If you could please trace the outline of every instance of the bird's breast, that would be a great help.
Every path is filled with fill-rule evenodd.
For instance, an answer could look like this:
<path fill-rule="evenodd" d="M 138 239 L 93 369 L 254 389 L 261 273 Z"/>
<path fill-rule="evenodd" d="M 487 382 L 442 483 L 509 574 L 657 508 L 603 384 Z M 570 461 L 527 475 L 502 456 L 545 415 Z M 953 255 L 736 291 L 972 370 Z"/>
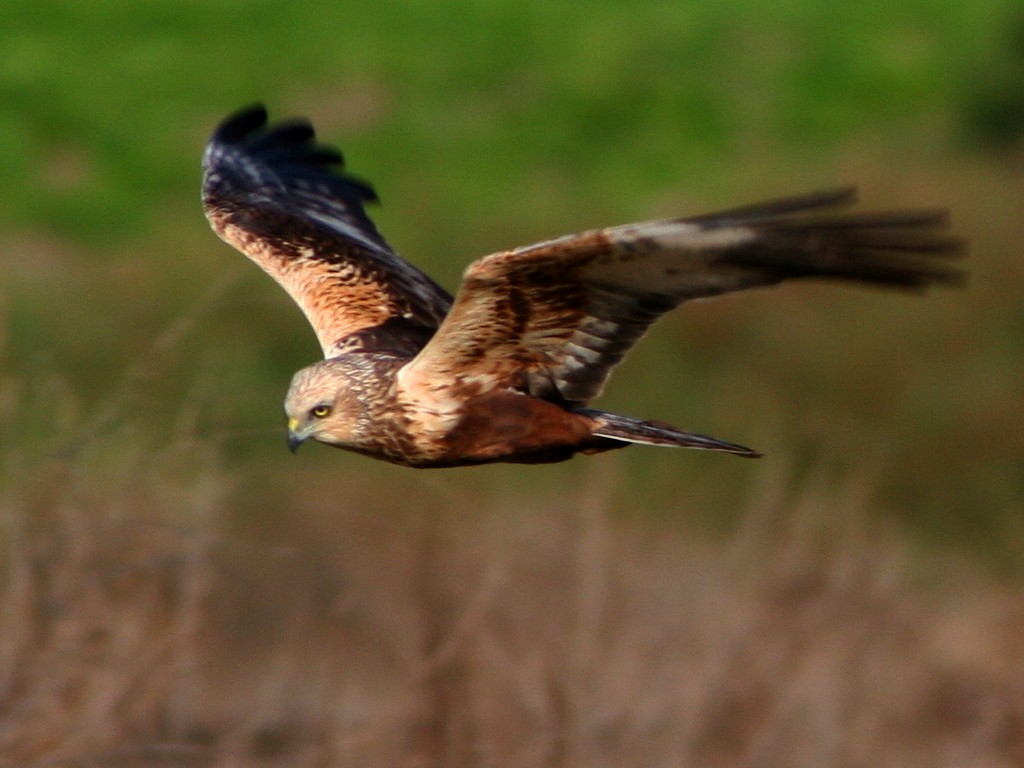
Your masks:
<path fill-rule="evenodd" d="M 445 453 L 453 458 L 469 463 L 506 460 L 550 450 L 574 447 L 588 439 L 592 433 L 592 420 L 580 414 L 570 412 L 553 403 L 527 395 L 503 390 L 467 400 L 460 409 L 458 420 L 442 439 Z"/>

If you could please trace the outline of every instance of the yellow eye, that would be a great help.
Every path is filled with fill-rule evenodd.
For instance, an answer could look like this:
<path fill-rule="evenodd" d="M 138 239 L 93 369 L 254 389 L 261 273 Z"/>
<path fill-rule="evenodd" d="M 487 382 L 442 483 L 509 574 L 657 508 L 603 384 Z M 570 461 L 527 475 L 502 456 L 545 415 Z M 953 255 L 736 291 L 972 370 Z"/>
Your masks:
<path fill-rule="evenodd" d="M 312 408 L 310 412 L 313 417 L 318 418 L 323 418 L 329 415 L 331 411 L 331 407 L 325 404 L 321 404 L 316 406 Z"/>

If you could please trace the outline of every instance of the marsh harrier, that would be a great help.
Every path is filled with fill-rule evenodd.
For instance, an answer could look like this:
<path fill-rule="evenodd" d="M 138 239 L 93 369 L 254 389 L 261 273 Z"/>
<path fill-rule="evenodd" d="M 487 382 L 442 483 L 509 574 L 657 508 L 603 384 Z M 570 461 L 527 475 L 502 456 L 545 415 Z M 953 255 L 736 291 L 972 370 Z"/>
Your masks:
<path fill-rule="evenodd" d="M 637 419 L 590 408 L 615 365 L 659 317 L 683 302 L 803 278 L 822 278 L 913 290 L 962 280 L 947 258 L 961 251 L 961 241 L 943 234 L 946 213 L 932 210 L 873 213 L 836 213 L 854 201 L 853 188 L 821 192 L 694 217 L 650 221 L 584 232 L 492 254 L 470 263 L 454 299 L 431 278 L 395 254 L 368 217 L 364 205 L 377 199 L 371 185 L 345 173 L 341 153 L 316 142 L 314 130 L 306 119 L 268 125 L 266 110 L 258 104 L 233 114 L 216 129 L 204 153 L 203 204 L 217 235 L 252 259 L 288 292 L 312 325 L 326 358 L 294 374 L 285 403 L 291 449 L 309 439 L 411 467 L 444 467 L 495 462 L 541 463 L 638 444 L 690 447 L 757 457 L 752 449 L 654 421 Z"/>

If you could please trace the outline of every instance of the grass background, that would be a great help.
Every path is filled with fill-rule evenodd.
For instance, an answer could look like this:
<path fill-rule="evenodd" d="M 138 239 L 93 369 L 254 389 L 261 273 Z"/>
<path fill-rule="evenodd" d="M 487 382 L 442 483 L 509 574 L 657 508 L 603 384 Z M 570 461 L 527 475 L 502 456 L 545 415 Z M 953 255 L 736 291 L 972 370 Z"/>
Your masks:
<path fill-rule="evenodd" d="M 33 519 L 76 542 L 86 529 L 167 527 L 262 553 L 270 540 L 244 544 L 253 530 L 269 530 L 305 548 L 320 516 L 389 521 L 398 542 L 446 541 L 431 569 L 474 575 L 488 563 L 467 558 L 459 542 L 490 542 L 496 518 L 538 543 L 515 568 L 542 567 L 554 510 L 574 521 L 594 484 L 613 531 L 608 549 L 622 552 L 630 602 L 646 579 L 692 578 L 671 570 L 674 556 L 705 575 L 703 555 L 684 546 L 652 558 L 627 541 L 652 525 L 669 541 L 693 536 L 725 547 L 749 526 L 750 510 L 814 507 L 822 531 L 848 517 L 889 530 L 896 544 L 853 538 L 852 553 L 894 546 L 906 559 L 962 557 L 1019 585 L 1024 513 L 1024 202 L 1024 16 L 1010 0 L 883 2 L 830 6 L 809 2 L 567 2 L 94 2 L 8 0 L 0 30 L 0 303 L 0 409 L 9 601 L 4 623 L 8 741 L 49 679 L 19 678 L 12 669 L 46 669 L 45 654 L 80 650 L 93 629 L 102 650 L 133 626 L 143 647 L 175 616 L 185 617 L 174 658 L 215 655 L 202 631 L 238 639 L 244 621 L 203 624 L 205 613 L 119 603 L 103 588 L 86 604 L 120 608 L 88 615 L 67 611 L 77 629 L 62 647 L 45 606 L 70 603 L 41 575 L 60 566 L 71 583 L 92 583 L 125 556 L 148 589 L 217 602 L 216 579 L 160 569 L 176 557 L 222 573 L 218 556 L 186 556 L 193 538 L 138 544 L 94 559 L 34 537 Z M 769 454 L 758 464 L 724 457 L 642 449 L 551 467 L 500 467 L 417 473 L 315 446 L 294 459 L 286 454 L 279 405 L 291 373 L 318 355 L 312 333 L 279 288 L 209 233 L 198 206 L 199 156 L 209 131 L 227 112 L 258 99 L 276 116 L 309 115 L 323 138 L 342 147 L 353 172 L 373 181 L 384 203 L 371 213 L 393 246 L 453 289 L 468 261 L 490 251 L 587 227 L 703 210 L 840 183 L 858 182 L 868 207 L 947 205 L 972 246 L 969 289 L 917 298 L 818 285 L 780 289 L 682 309 L 658 326 L 618 371 L 601 405 L 749 444 Z M 123 688 L 176 725 L 172 740 L 218 745 L 216 718 L 168 704 L 207 696 L 133 681 Z M 24 755 L 82 755 L 85 746 L 66 735 L 93 728 L 80 707 L 105 686 L 93 681 L 65 732 Z M 439 599 L 458 617 L 462 592 L 438 586 L 438 594 L 404 598 L 444 638 L 430 607 Z M 802 584 L 802 570 L 833 575 L 847 566 L 811 547 L 782 580 Z M 348 573 L 311 556 L 314 564 L 284 580 L 304 592 Z M 766 573 L 752 564 L 720 576 L 723 606 Z M 99 707 L 110 726 L 105 746 L 147 730 Z M 265 583 L 257 555 L 222 578 L 230 584 Z M 530 613 L 510 600 L 491 628 L 496 632 Z M 555 574 L 522 596 L 525 605 L 567 582 Z M 679 627 L 658 625 L 656 606 L 642 619 L 669 645 Z M 915 564 L 894 600 L 913 605 Z M 848 593 L 827 588 L 817 594 L 838 613 Z M 272 603 L 250 605 L 249 623 L 277 614 Z M 323 534 L 333 542 L 363 530 L 340 523 Z M 603 594 L 597 603 L 619 616 L 625 597 Z M 260 677 L 227 689 L 246 701 Z M 770 689 L 767 700 L 801 701 L 799 694 Z M 322 606 L 312 597 L 294 616 L 315 615 Z M 710 609 L 711 635 L 694 643 L 721 647 Z M 540 642 L 529 652 L 550 660 L 550 647 Z"/>
<path fill-rule="evenodd" d="M 974 241 L 970 290 L 921 300 L 814 286 L 687 308 L 664 323 L 617 374 L 605 403 L 755 445 L 800 467 L 823 458 L 842 471 L 866 461 L 882 466 L 879 487 L 888 507 L 939 539 L 975 542 L 990 552 L 1006 545 L 1024 489 L 1022 415 L 1021 205 L 1019 131 L 1024 25 L 1013 3 L 875 2 L 828 10 L 801 1 L 765 8 L 736 0 L 725 4 L 597 2 L 582 13 L 573 4 L 432 3 L 16 3 L 2 32 L 0 125 L 4 292 L 8 321 L 3 363 L 30 390 L 11 438 L 45 453 L 59 439 L 70 439 L 122 389 L 121 378 L 144 357 L 161 370 L 130 395 L 145 401 L 118 413 L 112 428 L 149 432 L 158 445 L 186 400 L 196 408 L 200 434 L 226 439 L 240 466 L 262 460 L 276 478 L 315 461 L 327 473 L 402 484 L 409 475 L 317 450 L 292 463 L 262 431 L 279 429 L 278 403 L 291 372 L 317 355 L 312 335 L 276 287 L 210 237 L 196 205 L 200 148 L 216 120 L 241 104 L 262 98 L 277 115 L 308 114 L 326 138 L 344 147 L 354 171 L 374 181 L 385 205 L 373 213 L 395 247 L 453 288 L 470 259 L 498 248 L 596 225 L 688 212 L 838 183 L 859 182 L 869 205 L 950 205 L 958 229 Z M 699 506 L 721 514 L 752 468 L 710 458 L 634 451 L 627 476 L 669 500 L 697 485 Z M 198 313 L 203 315 L 167 349 L 151 350 L 154 338 Z M 507 478 L 560 485 L 576 475 L 556 468 Z M 498 468 L 444 482 L 489 485 Z"/>

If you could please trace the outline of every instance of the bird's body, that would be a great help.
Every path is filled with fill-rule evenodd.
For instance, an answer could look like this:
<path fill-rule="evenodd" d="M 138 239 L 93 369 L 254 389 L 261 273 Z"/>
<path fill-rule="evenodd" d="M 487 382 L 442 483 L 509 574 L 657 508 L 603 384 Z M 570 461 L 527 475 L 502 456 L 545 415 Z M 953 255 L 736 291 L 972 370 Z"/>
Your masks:
<path fill-rule="evenodd" d="M 503 461 L 519 463 L 545 463 L 569 459 L 576 453 L 595 453 L 627 446 L 631 442 L 713 448 L 751 456 L 759 455 L 750 449 L 694 434 L 680 432 L 667 425 L 557 403 L 510 388 L 463 387 L 455 398 L 443 386 L 422 391 L 402 386 L 401 371 L 413 359 L 409 356 L 362 351 L 345 353 L 305 368 L 295 375 L 285 403 L 293 450 L 313 428 L 318 441 L 397 464 L 420 468 L 450 467 Z M 322 416 L 313 412 L 317 406 L 328 409 Z"/>
<path fill-rule="evenodd" d="M 454 299 L 429 277 L 396 255 L 378 233 L 362 206 L 376 198 L 369 184 L 340 173 L 341 156 L 316 143 L 312 126 L 301 120 L 268 127 L 264 108 L 252 107 L 231 116 L 217 129 L 204 154 L 204 206 L 217 234 L 253 259 L 291 295 L 313 325 L 326 359 L 295 374 L 285 402 L 291 448 L 309 438 L 387 461 L 415 467 L 445 467 L 503 461 L 542 464 L 637 443 L 702 448 L 749 456 L 761 455 L 748 448 L 672 427 L 588 408 L 615 365 L 655 320 L 684 301 L 800 278 L 816 277 L 911 289 L 958 282 L 962 275 L 943 260 L 960 250 L 960 241 L 941 234 L 945 214 L 931 210 L 859 215 L 832 212 L 835 207 L 852 202 L 852 189 L 825 192 L 692 218 L 646 222 L 586 232 L 490 255 L 470 264 Z"/>
<path fill-rule="evenodd" d="M 343 384 L 330 383 L 322 396 L 314 395 L 316 402 L 332 399 L 331 422 L 325 419 L 316 439 L 332 445 L 399 464 L 421 468 L 479 464 L 502 460 L 530 463 L 565 460 L 578 451 L 605 450 L 625 444 L 593 436 L 593 419 L 538 398 L 508 390 L 492 391 L 427 406 L 402 391 L 396 375 L 409 358 L 358 352 L 348 353 L 300 372 L 288 396 L 289 412 L 303 414 L 301 403 L 319 387 L 318 379 L 339 377 Z M 300 436 L 309 426 L 298 415 L 290 433 Z"/>

